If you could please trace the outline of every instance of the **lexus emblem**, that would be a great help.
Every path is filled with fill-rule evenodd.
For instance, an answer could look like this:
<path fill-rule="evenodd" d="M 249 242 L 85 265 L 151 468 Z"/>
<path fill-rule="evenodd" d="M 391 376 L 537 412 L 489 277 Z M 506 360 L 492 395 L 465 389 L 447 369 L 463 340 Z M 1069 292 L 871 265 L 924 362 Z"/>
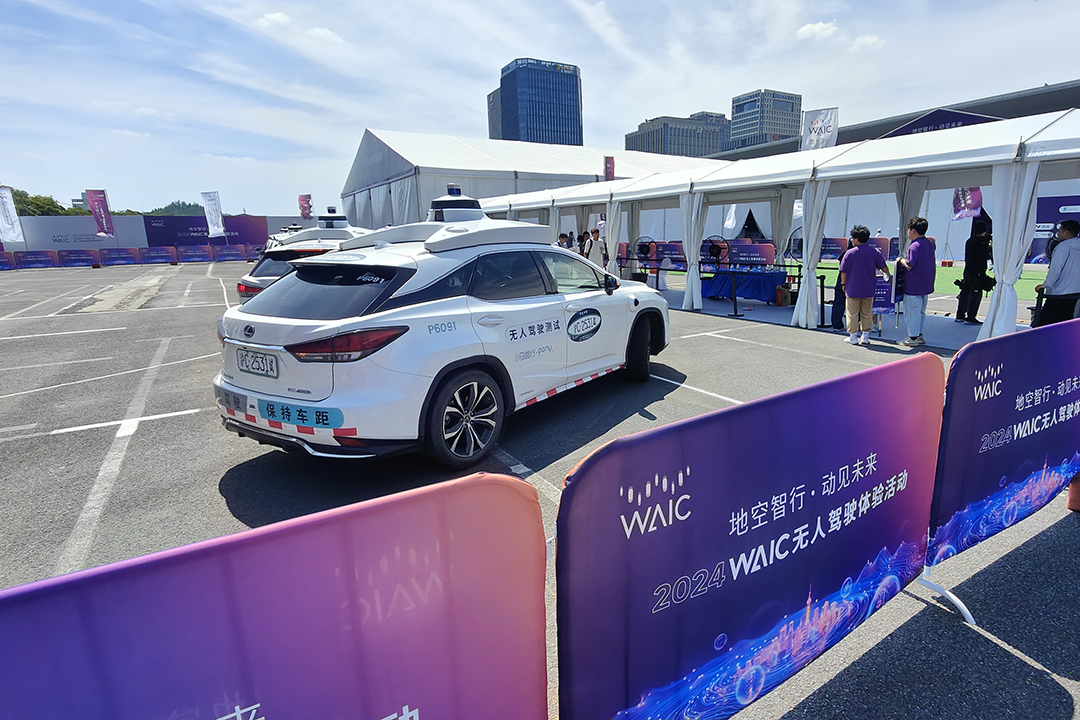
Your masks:
<path fill-rule="evenodd" d="M 255 328 L 252 324 L 247 324 L 243 329 L 243 333 L 246 338 L 252 338 L 255 332 Z"/>

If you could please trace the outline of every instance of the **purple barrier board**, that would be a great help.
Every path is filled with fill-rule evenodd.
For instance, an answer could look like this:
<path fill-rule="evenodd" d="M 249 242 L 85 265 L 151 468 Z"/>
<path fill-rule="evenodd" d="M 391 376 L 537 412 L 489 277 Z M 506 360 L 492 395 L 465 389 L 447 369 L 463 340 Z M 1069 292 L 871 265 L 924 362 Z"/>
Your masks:
<path fill-rule="evenodd" d="M 11 270 L 15 269 L 15 265 L 14 258 L 11 252 L 0 251 L 0 270 Z"/>
<path fill-rule="evenodd" d="M 243 246 L 245 249 L 245 260 L 258 260 L 260 257 L 260 253 L 264 246 L 264 244 L 257 245 L 253 244 L 248 244 Z"/>
<path fill-rule="evenodd" d="M 312 515 L 234 535 L 0 592 L 0 707 L 9 718 L 62 718 L 72 713 L 89 720 L 162 718 L 249 719 L 361 718 L 407 720 L 546 719 L 545 548 L 536 489 L 516 479 L 489 475 L 473 476 Z"/>
<path fill-rule="evenodd" d="M 840 260 L 848 248 L 848 238 L 831 238 L 827 237 L 822 239 L 821 251 L 819 257 L 820 260 Z"/>
<path fill-rule="evenodd" d="M 100 265 L 100 259 L 99 252 L 94 249 L 79 249 L 77 250 L 58 250 L 57 252 L 59 263 L 61 267 L 92 267 L 96 265 Z"/>
<path fill-rule="evenodd" d="M 179 262 L 213 262 L 212 245 L 181 245 L 176 248 Z"/>
<path fill-rule="evenodd" d="M 59 267 L 59 263 L 57 255 L 55 251 L 15 251 L 13 254 L 16 267 L 21 269 L 26 268 L 54 268 Z"/>
<path fill-rule="evenodd" d="M 932 566 L 983 541 L 1037 511 L 1057 495 L 1080 471 L 1080 319 L 976 342 L 965 347 L 954 357 L 949 374 L 939 450 L 928 562 Z"/>
<path fill-rule="evenodd" d="M 880 367 L 612 441 L 585 458 L 568 476 L 557 519 L 557 579 L 560 715 L 565 720 L 729 717 L 783 682 L 845 636 L 923 572 L 945 373 L 938 357 L 922 354 Z"/>
<path fill-rule="evenodd" d="M 257 216 L 231 216 L 222 218 L 226 233 L 225 237 L 208 238 L 208 226 L 205 216 L 144 216 L 144 223 L 148 246 L 155 247 L 165 246 L 247 244 L 264 245 L 268 238 L 266 217 Z"/>
<path fill-rule="evenodd" d="M 246 248 L 242 245 L 215 245 L 211 247 L 214 260 L 219 262 L 224 261 L 246 261 Z"/>
<path fill-rule="evenodd" d="M 147 247 L 143 248 L 139 248 L 140 261 L 145 264 L 174 264 L 178 262 L 177 252 L 175 247 Z"/>
<path fill-rule="evenodd" d="M 137 248 L 102 248 L 99 253 L 103 266 L 141 264 L 140 255 Z"/>

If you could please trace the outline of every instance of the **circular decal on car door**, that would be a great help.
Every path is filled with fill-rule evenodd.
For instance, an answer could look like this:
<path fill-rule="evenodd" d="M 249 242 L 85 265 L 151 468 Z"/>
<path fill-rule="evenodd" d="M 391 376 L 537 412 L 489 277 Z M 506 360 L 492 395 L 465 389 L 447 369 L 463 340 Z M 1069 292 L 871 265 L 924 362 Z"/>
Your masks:
<path fill-rule="evenodd" d="M 579 342 L 586 341 L 597 333 L 601 325 L 601 313 L 595 309 L 581 309 L 573 315 L 568 323 L 567 328 L 568 335 L 571 340 L 575 342 Z"/>

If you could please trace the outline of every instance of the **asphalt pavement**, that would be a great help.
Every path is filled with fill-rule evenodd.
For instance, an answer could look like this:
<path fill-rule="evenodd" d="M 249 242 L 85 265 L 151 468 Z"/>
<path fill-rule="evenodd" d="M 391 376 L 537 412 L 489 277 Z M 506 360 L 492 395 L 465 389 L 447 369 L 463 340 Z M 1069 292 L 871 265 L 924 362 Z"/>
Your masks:
<path fill-rule="evenodd" d="M 77 569 L 134 557 L 436 482 L 458 476 L 415 456 L 348 462 L 289 455 L 228 434 L 220 427 L 210 381 L 220 365 L 214 322 L 236 298 L 235 282 L 249 267 L 246 262 L 0 272 L 0 572 L 0 587 L 9 587 Z M 1080 694 L 1080 642 L 1075 585 L 1079 561 L 1070 554 L 1080 538 L 1080 515 L 1066 511 L 1061 496 L 1034 516 L 934 569 L 934 580 L 962 597 L 979 625 L 972 628 L 931 589 L 913 584 L 849 636 L 775 691 L 744 710 L 738 718 L 935 718 L 1076 717 Z M 546 534 L 552 538 L 563 478 L 578 461 L 610 439 L 879 365 L 918 352 L 931 352 L 947 367 L 956 351 L 976 338 L 977 328 L 951 322 L 950 297 L 932 298 L 926 331 L 927 345 L 913 350 L 896 344 L 904 329 L 889 316 L 870 346 L 851 346 L 830 330 L 791 328 L 791 309 L 744 302 L 735 318 L 729 301 L 707 300 L 705 312 L 682 312 L 680 288 L 671 289 L 671 344 L 654 362 L 652 381 L 629 383 L 616 372 L 511 416 L 498 451 L 475 470 L 517 475 L 537 487 Z M 549 716 L 558 718 L 553 563 L 548 563 Z"/>

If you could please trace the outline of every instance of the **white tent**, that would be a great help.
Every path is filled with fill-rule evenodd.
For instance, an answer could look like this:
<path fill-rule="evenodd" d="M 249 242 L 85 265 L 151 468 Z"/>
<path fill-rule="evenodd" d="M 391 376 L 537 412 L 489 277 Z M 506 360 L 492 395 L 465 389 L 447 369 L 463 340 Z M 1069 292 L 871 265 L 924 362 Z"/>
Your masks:
<path fill-rule="evenodd" d="M 497 140 L 459 138 L 454 136 L 421 134 L 367 129 L 363 136 L 341 196 L 344 212 L 354 225 L 372 228 L 393 224 L 397 225 L 424 219 L 431 200 L 445 194 L 447 182 L 460 185 L 464 194 L 475 198 L 572 186 L 603 179 L 605 156 L 615 157 L 615 178 L 635 178 L 662 172 L 724 165 L 723 161 L 618 150 Z"/>
<path fill-rule="evenodd" d="M 1015 284 L 1032 237 L 1037 181 L 1080 177 L 1080 111 L 1071 110 L 946 130 L 867 141 L 830 148 L 743 160 L 706 170 L 680 170 L 617 183 L 594 183 L 531 200 L 569 213 L 577 203 L 592 205 L 606 201 L 609 221 L 609 244 L 615 242 L 622 211 L 627 208 L 631 226 L 642 207 L 682 207 L 685 251 L 688 258 L 696 257 L 704 224 L 705 206 L 767 201 L 771 204 L 771 233 L 781 246 L 790 232 L 791 208 L 798 196 L 804 200 L 804 275 L 812 278 L 820 245 L 826 201 L 831 197 L 889 193 L 895 195 L 900 222 L 918 214 L 927 190 L 992 185 L 992 193 L 984 193 L 984 203 L 995 219 L 994 263 L 1000 281 L 991 298 L 989 315 L 979 337 L 1015 332 L 1016 302 Z M 818 310 L 814 292 L 799 293 L 791 324 L 809 328 L 815 324 Z M 696 271 L 689 273 L 684 309 L 701 308 L 701 283 Z M 515 195 L 483 200 L 484 209 L 495 214 L 519 206 Z"/>

